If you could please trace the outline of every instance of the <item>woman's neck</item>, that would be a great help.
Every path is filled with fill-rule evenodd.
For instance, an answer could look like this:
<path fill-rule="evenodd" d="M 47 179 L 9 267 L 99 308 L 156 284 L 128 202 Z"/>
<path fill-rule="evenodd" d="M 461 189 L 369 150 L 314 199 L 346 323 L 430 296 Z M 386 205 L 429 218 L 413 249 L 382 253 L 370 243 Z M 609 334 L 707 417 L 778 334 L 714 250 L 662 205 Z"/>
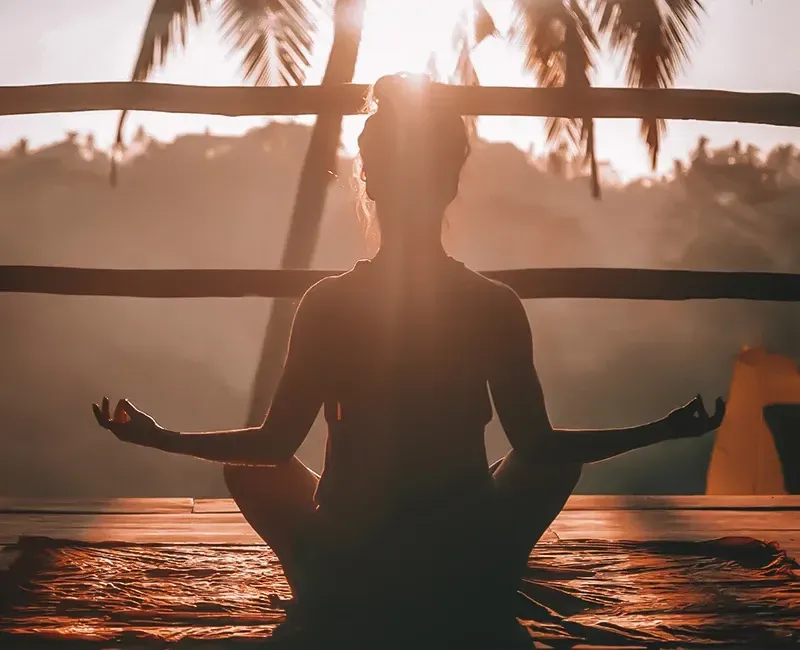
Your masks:
<path fill-rule="evenodd" d="M 442 243 L 442 214 L 423 216 L 417 212 L 413 218 L 418 220 L 418 225 L 409 223 L 407 215 L 399 214 L 388 215 L 381 218 L 383 212 L 378 211 L 381 233 L 381 243 L 378 251 L 375 256 L 376 261 L 381 260 L 393 265 L 401 266 L 411 264 L 415 266 L 426 265 L 440 261 L 448 257 Z M 393 227 L 389 224 L 399 224 L 399 227 Z"/>
<path fill-rule="evenodd" d="M 427 267 L 447 259 L 448 255 L 443 246 L 441 239 L 434 236 L 424 237 L 387 237 L 382 234 L 381 239 L 381 244 L 374 258 L 377 263 L 400 267 Z"/>

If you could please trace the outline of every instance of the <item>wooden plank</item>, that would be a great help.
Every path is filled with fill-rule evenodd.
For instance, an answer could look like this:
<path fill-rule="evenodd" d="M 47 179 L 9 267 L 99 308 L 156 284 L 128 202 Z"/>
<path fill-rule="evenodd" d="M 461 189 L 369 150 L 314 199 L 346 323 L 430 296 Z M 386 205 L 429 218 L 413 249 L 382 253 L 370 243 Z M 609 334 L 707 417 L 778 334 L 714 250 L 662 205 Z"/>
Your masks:
<path fill-rule="evenodd" d="M 715 495 L 571 495 L 564 510 L 800 510 L 800 495 L 733 495 L 727 496 Z"/>
<path fill-rule="evenodd" d="M 685 533 L 700 534 L 734 533 L 741 530 L 782 531 L 800 534 L 800 517 L 793 511 L 742 510 L 738 511 L 706 510 L 613 510 L 583 511 L 567 510 L 560 514 L 554 524 L 554 531 L 562 530 L 591 537 L 614 531 L 614 538 L 623 539 L 625 535 L 633 535 L 633 540 L 657 533 L 661 539 L 682 539 Z M 204 529 L 213 534 L 224 529 L 238 529 L 248 526 L 240 513 L 115 514 L 66 514 L 44 513 L 24 514 L 6 513 L 0 515 L 0 531 L 11 531 L 14 535 L 29 534 L 53 535 L 55 531 L 90 530 L 105 534 L 118 533 L 137 535 L 136 531 L 151 530 L 156 534 L 174 531 L 192 532 Z"/>
<path fill-rule="evenodd" d="M 0 292 L 157 298 L 254 297 L 298 298 L 316 281 L 342 271 L 291 270 L 149 269 L 99 269 L 45 266 L 0 266 Z M 680 270 L 609 268 L 590 268 L 500 269 L 481 273 L 508 284 L 523 298 L 584 298 L 654 300 L 728 299 L 800 302 L 800 274 L 761 272 L 694 271 Z"/>
<path fill-rule="evenodd" d="M 682 89 L 579 88 L 475 87 L 437 84 L 431 89 L 430 100 L 465 115 L 494 115 L 614 118 L 650 118 L 755 123 L 800 127 L 800 96 L 789 93 L 747 93 L 712 90 Z M 370 86 L 361 84 L 344 84 L 333 86 L 269 87 L 210 87 L 138 82 L 94 82 L 0 87 L 0 115 L 9 115 L 108 110 L 131 110 L 235 116 L 258 115 L 302 115 L 325 114 L 350 115 L 362 113 Z"/>
<path fill-rule="evenodd" d="M 140 514 L 175 513 L 191 513 L 194 499 L 188 498 L 99 498 L 91 499 L 69 498 L 48 499 L 15 497 L 0 497 L 0 513 L 64 513 L 81 514 L 104 513 L 111 514 L 136 513 Z"/>
<path fill-rule="evenodd" d="M 239 513 L 239 507 L 232 498 L 201 498 L 193 500 L 193 512 L 198 514 L 209 513 Z"/>
<path fill-rule="evenodd" d="M 98 514 L 94 515 L 78 514 L 48 514 L 0 514 L 0 544 L 10 544 L 22 536 L 40 536 L 93 542 L 104 541 L 119 541 L 135 543 L 226 544 L 232 543 L 251 544 L 264 543 L 239 514 L 217 514 L 213 515 L 187 514 Z"/>
<path fill-rule="evenodd" d="M 800 516 L 794 511 L 738 510 L 629 510 L 573 511 L 563 511 L 555 520 L 556 531 L 558 526 L 571 528 L 590 535 L 596 530 L 602 531 L 610 526 L 630 534 L 641 535 L 656 533 L 675 536 L 674 539 L 681 539 L 682 531 L 695 531 L 716 534 L 716 531 L 734 531 L 738 529 L 776 531 L 784 530 L 800 533 Z"/>
<path fill-rule="evenodd" d="M 739 496 L 691 495 L 644 496 L 640 495 L 625 496 L 619 495 L 572 495 L 564 508 L 569 511 L 602 510 L 777 510 L 800 510 L 800 495 Z M 193 513 L 232 513 L 240 511 L 232 498 L 209 499 L 194 499 Z"/>
<path fill-rule="evenodd" d="M 0 523 L 0 544 L 14 544 L 20 537 L 32 535 L 89 542 L 115 541 L 142 544 L 174 544 L 263 545 L 264 543 L 247 524 L 232 524 L 207 528 L 193 524 L 172 526 L 161 529 L 147 527 L 105 528 L 75 527 L 54 523 L 50 525 L 16 526 L 14 531 L 4 523 Z M 556 535 L 545 540 L 593 539 L 639 541 L 702 541 L 722 537 L 748 537 L 776 543 L 792 557 L 800 560 L 800 534 L 784 531 L 771 531 L 739 529 L 730 530 L 720 529 L 712 531 L 684 530 L 678 534 L 658 530 L 634 533 L 622 527 L 607 526 L 601 529 L 596 528 L 591 531 L 581 528 L 556 525 L 552 528 Z"/>
<path fill-rule="evenodd" d="M 93 518 L 82 515 L 48 515 L 49 519 L 31 520 L 24 516 L 2 515 L 0 519 L 0 544 L 13 544 L 22 536 L 41 536 L 90 542 L 113 541 L 146 544 L 229 544 L 262 545 L 262 541 L 247 523 L 234 514 L 234 520 L 209 522 L 199 515 L 172 516 L 172 521 L 128 523 L 106 520 L 111 515 L 99 515 Z M 637 523 L 608 519 L 589 522 L 571 520 L 562 516 L 553 525 L 545 541 L 577 539 L 590 539 L 644 541 L 700 541 L 723 537 L 748 537 L 776 543 L 792 557 L 800 561 L 800 530 L 766 529 L 760 525 L 749 529 L 745 522 L 719 522 L 698 527 L 685 527 L 661 522 Z M 122 519 L 134 519 L 146 515 L 121 515 Z"/>

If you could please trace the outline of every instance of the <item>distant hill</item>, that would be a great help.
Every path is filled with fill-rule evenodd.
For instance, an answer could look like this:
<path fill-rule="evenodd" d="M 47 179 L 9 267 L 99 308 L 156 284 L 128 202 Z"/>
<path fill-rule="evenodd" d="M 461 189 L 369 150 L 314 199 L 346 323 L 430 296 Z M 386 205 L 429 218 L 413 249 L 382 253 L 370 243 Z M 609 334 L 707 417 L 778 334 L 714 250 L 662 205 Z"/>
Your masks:
<path fill-rule="evenodd" d="M 0 354 L 6 379 L 0 387 L 0 494 L 35 496 L 216 495 L 224 493 L 218 466 L 121 445 L 94 425 L 88 404 L 106 394 L 113 399 L 125 394 L 171 428 L 203 430 L 241 426 L 269 309 L 268 299 L 153 300 L 12 295 L 0 295 Z M 108 186 L 108 158 L 76 136 L 40 151 L 7 153 L 0 161 L 0 263 L 137 268 L 277 268 L 309 133 L 308 127 L 274 123 L 238 138 L 191 134 L 166 145 L 141 135 L 120 171 L 118 188 Z M 799 195 L 792 187 L 760 206 L 690 191 L 683 179 L 605 187 L 601 203 L 590 199 L 587 179 L 555 175 L 511 145 L 478 143 L 463 175 L 461 195 L 450 211 L 445 239 L 451 253 L 477 269 L 547 266 L 609 266 L 797 270 L 800 265 Z M 800 313 L 797 306 L 730 302 L 666 303 L 582 300 L 529 301 L 535 353 L 554 424 L 566 427 L 622 426 L 656 418 L 701 391 L 710 398 L 725 393 L 739 346 L 765 342 L 772 351 L 800 357 Z M 586 470 L 580 489 L 597 492 L 702 492 L 711 439 L 660 445 Z M 316 267 L 345 269 L 367 254 L 350 184 L 351 161 L 342 160 L 329 194 Z M 320 466 L 325 432 L 318 421 L 301 454 L 313 466 Z M 487 435 L 490 456 L 498 457 L 508 446 L 495 421 Z"/>

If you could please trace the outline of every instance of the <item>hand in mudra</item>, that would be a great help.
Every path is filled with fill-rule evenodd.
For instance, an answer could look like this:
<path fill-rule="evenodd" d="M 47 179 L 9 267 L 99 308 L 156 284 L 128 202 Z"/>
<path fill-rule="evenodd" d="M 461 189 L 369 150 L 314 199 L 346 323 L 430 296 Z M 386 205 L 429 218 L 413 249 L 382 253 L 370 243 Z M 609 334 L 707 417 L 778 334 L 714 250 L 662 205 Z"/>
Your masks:
<path fill-rule="evenodd" d="M 667 416 L 666 423 L 671 433 L 673 438 L 686 438 L 699 437 L 718 428 L 723 420 L 726 404 L 722 398 L 716 398 L 714 415 L 709 415 L 705 408 L 702 397 L 698 394 L 693 400 L 673 411 Z"/>
<path fill-rule="evenodd" d="M 100 406 L 92 404 L 94 416 L 100 426 L 112 432 L 118 439 L 122 441 L 145 446 L 150 446 L 155 440 L 161 430 L 159 426 L 151 416 L 136 408 L 130 401 L 123 399 L 119 400 L 112 416 L 110 412 L 108 397 L 104 397 Z"/>

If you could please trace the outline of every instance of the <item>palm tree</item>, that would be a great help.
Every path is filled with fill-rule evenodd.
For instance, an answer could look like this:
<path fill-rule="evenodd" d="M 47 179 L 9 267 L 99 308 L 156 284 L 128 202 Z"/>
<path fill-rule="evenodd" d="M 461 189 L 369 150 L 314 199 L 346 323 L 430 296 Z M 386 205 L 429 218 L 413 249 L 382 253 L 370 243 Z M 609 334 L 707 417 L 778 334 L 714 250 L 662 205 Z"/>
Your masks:
<path fill-rule="evenodd" d="M 316 16 L 322 7 L 321 0 L 221 0 L 220 14 L 223 37 L 237 51 L 244 53 L 242 68 L 244 78 L 258 85 L 302 84 L 309 66 L 313 40 L 317 30 Z M 295 205 L 281 263 L 281 268 L 305 268 L 310 266 L 317 240 L 328 185 L 335 167 L 343 117 L 324 113 L 318 117 L 312 132 L 297 191 Z M 132 77 L 133 81 L 145 81 L 157 66 L 163 66 L 174 46 L 185 46 L 188 28 L 205 20 L 210 12 L 212 0 L 154 0 Z M 248 418 L 249 423 L 255 424 L 260 422 L 271 398 L 285 351 L 294 310 L 292 302 L 276 300 L 272 309 L 253 389 Z M 323 85 L 351 82 L 361 39 L 365 0 L 336 0 L 334 7 L 334 38 L 323 79 Z M 122 112 L 118 125 L 115 154 L 122 152 L 122 134 L 127 112 Z M 116 180 L 115 155 L 112 159 L 112 185 Z"/>
<path fill-rule="evenodd" d="M 303 84 L 309 66 L 312 47 L 317 28 L 317 16 L 321 8 L 321 0 L 221 0 L 219 12 L 223 38 L 235 51 L 243 53 L 242 70 L 245 81 L 253 81 L 256 85 Z M 185 47 L 188 29 L 205 21 L 211 12 L 212 0 L 154 0 L 145 28 L 139 53 L 131 77 L 131 81 L 146 81 L 155 70 L 165 64 L 171 51 L 179 47 Z M 123 111 L 119 119 L 111 173 L 112 184 L 116 183 L 116 166 L 113 161 L 123 152 L 123 129 L 128 113 Z"/>
<path fill-rule="evenodd" d="M 601 38 L 605 38 L 612 52 L 623 56 L 628 86 L 643 88 L 666 88 L 674 84 L 679 69 L 686 60 L 703 8 L 702 0 L 515 0 L 515 18 L 510 35 L 521 47 L 525 55 L 525 66 L 534 76 L 540 87 L 584 88 L 591 84 L 590 78 L 600 46 Z M 546 122 L 546 138 L 551 145 L 565 140 L 575 148 L 584 152 L 591 166 L 592 195 L 599 199 L 600 191 L 594 147 L 594 125 L 591 119 L 548 118 Z M 641 132 L 650 153 L 651 167 L 656 168 L 661 139 L 665 131 L 664 120 L 642 120 Z"/>
<path fill-rule="evenodd" d="M 343 116 L 324 112 L 317 117 L 302 169 L 280 268 L 310 268 L 316 247 L 329 183 L 335 176 Z M 262 422 L 281 373 L 296 305 L 293 301 L 276 299 L 273 303 L 252 391 L 247 423 L 254 426 Z M 352 81 L 361 40 L 366 0 L 337 0 L 334 7 L 334 39 L 321 85 L 333 85 Z"/>
<path fill-rule="evenodd" d="M 800 157 L 795 147 L 790 144 L 784 144 L 774 147 L 767 155 L 765 163 L 766 167 L 775 171 L 779 185 L 784 186 L 794 183 L 798 180 L 797 170 Z"/>

